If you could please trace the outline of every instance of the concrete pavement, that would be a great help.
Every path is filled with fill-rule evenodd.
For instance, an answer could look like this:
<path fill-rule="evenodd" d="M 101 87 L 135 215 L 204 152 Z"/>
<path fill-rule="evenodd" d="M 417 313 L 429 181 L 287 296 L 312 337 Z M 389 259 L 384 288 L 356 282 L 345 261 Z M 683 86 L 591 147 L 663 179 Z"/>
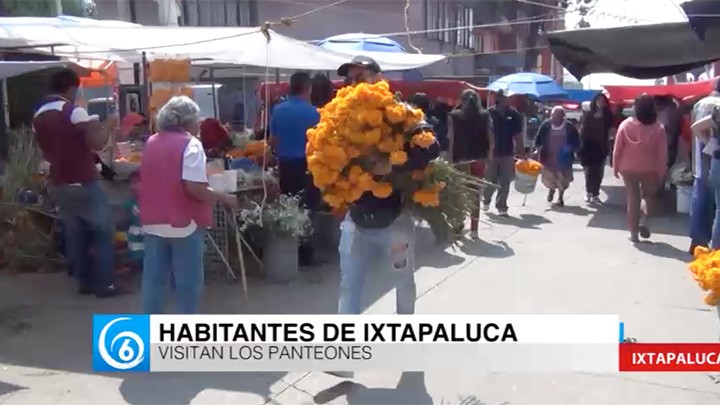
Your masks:
<path fill-rule="evenodd" d="M 592 374 L 586 373 L 542 374 L 458 373 L 359 373 L 351 383 L 320 373 L 221 373 L 126 375 L 100 375 L 90 372 L 90 313 L 138 311 L 137 295 L 104 301 L 75 296 L 67 279 L 61 275 L 1 276 L 0 281 L 0 404 L 264 404 L 380 404 L 515 405 L 720 404 L 720 378 L 707 374 Z M 609 201 L 598 209 L 586 207 L 582 201 L 583 189 L 582 172 L 578 172 L 568 195 L 565 208 L 549 210 L 541 185 L 522 207 L 522 196 L 511 194 L 511 218 L 501 219 L 489 214 L 481 228 L 482 242 L 468 242 L 456 250 L 435 248 L 428 230 L 419 230 L 417 313 L 618 313 L 626 324 L 626 334 L 644 342 L 717 341 L 720 326 L 716 313 L 702 303 L 702 294 L 686 270 L 687 255 L 686 216 L 661 218 L 654 222 L 652 242 L 634 246 L 626 238 L 623 194 L 618 180 L 607 178 L 604 190 Z M 243 299 L 240 286 L 215 282 L 207 288 L 205 313 L 330 313 L 336 309 L 337 273 L 330 264 L 322 273 L 322 279 L 282 287 L 253 282 L 249 298 Z M 368 313 L 389 313 L 395 309 L 391 275 L 377 272 L 369 278 L 366 293 Z"/>

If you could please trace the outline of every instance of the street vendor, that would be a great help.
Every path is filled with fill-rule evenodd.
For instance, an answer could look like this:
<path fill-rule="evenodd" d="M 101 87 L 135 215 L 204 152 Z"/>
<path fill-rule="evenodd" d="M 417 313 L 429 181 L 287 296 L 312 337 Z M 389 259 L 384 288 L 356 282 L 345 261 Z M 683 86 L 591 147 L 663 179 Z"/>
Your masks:
<path fill-rule="evenodd" d="M 117 117 L 109 117 L 103 126 L 96 120 L 92 119 L 84 108 L 76 106 L 74 102 L 80 83 L 77 73 L 69 69 L 62 69 L 53 74 L 50 80 L 50 94 L 34 115 L 33 127 L 39 148 L 50 165 L 49 175 L 50 191 L 58 205 L 65 231 L 67 257 L 72 273 L 77 277 L 80 294 L 94 294 L 100 298 L 115 296 L 117 292 L 113 279 L 114 261 L 114 223 L 107 197 L 98 180 L 95 151 L 101 150 L 108 142 L 111 132 L 117 124 Z"/>
<path fill-rule="evenodd" d="M 198 133 L 200 108 L 194 101 L 185 96 L 171 98 L 157 113 L 158 133 L 151 136 L 146 144 L 140 170 L 139 212 L 144 238 L 144 263 L 142 283 L 143 308 L 145 313 L 162 313 L 165 305 L 165 293 L 170 282 L 170 275 L 174 277 L 178 312 L 188 314 L 197 312 L 203 287 L 203 259 L 206 229 L 212 225 L 212 203 L 223 203 L 229 206 L 237 206 L 236 196 L 213 191 L 209 186 L 206 169 L 207 158 L 200 141 L 193 135 Z"/>

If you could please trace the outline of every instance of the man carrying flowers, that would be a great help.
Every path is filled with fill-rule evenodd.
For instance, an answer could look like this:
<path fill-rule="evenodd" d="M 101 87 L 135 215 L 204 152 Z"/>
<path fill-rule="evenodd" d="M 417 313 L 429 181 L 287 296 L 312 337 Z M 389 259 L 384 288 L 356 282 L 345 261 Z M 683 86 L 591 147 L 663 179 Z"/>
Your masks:
<path fill-rule="evenodd" d="M 321 119 L 317 127 L 308 130 L 307 156 L 314 183 L 321 191 L 324 199 L 334 210 L 348 210 L 341 226 L 341 236 L 339 245 L 341 277 L 338 310 L 339 314 L 359 314 L 362 310 L 362 292 L 366 274 L 375 265 L 394 271 L 396 288 L 396 310 L 398 314 L 414 314 L 416 291 L 414 276 L 414 207 L 438 207 L 440 203 L 440 192 L 446 184 L 433 181 L 428 164 L 439 155 L 439 146 L 430 126 L 425 121 L 422 111 L 400 102 L 394 98 L 387 83 L 382 80 L 380 66 L 370 57 L 359 56 L 338 68 L 338 75 L 345 77 L 347 86 L 339 90 L 336 97 L 320 110 Z"/>
<path fill-rule="evenodd" d="M 340 256 L 341 280 L 338 312 L 342 314 L 358 314 L 362 311 L 361 296 L 365 274 L 374 265 L 390 267 L 396 274 L 396 309 L 399 314 L 414 314 L 416 291 L 414 276 L 414 221 L 410 213 L 403 210 L 403 194 L 389 181 L 392 171 L 423 171 L 431 160 L 439 155 L 439 146 L 431 132 L 429 138 L 421 140 L 428 145 L 405 144 L 403 137 L 394 137 L 383 125 L 384 117 L 369 110 L 356 112 L 360 115 L 368 113 L 367 122 L 377 121 L 378 129 L 363 133 L 368 145 L 375 144 L 379 147 L 368 150 L 366 171 L 359 167 L 350 169 L 351 176 L 357 173 L 359 180 L 370 183 L 368 190 L 363 192 L 358 199 L 349 205 L 348 213 L 341 225 Z M 362 83 L 373 84 L 382 79 L 379 65 L 371 58 L 360 56 L 338 68 L 338 74 L 345 77 L 349 86 L 357 86 Z M 385 108 L 387 117 L 401 122 L 409 110 L 407 106 L 394 101 Z M 428 127 L 421 113 L 407 130 L 415 132 Z M 375 264 L 372 259 L 379 259 Z"/>

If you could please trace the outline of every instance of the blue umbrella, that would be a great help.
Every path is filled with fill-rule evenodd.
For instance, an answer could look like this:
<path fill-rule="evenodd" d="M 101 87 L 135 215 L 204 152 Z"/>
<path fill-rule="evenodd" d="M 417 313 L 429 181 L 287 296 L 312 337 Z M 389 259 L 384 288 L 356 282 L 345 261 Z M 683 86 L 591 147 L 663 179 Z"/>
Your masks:
<path fill-rule="evenodd" d="M 317 46 L 333 51 L 355 55 L 359 52 L 381 52 L 404 53 L 406 52 L 405 48 L 397 42 L 389 38 L 381 36 L 361 33 L 349 33 L 329 37 L 316 43 Z M 390 72 L 383 75 L 388 79 L 393 80 L 416 81 L 422 81 L 422 73 L 416 69 L 403 71 Z"/>
<path fill-rule="evenodd" d="M 559 98 L 568 98 L 567 92 L 550 77 L 535 73 L 523 72 L 507 75 L 496 80 L 488 86 L 488 90 L 496 92 L 502 90 L 508 96 L 519 94 L 527 95 L 538 99 Z"/>
<path fill-rule="evenodd" d="M 397 42 L 389 38 L 377 35 L 358 33 L 348 33 L 329 37 L 320 41 L 316 44 L 322 48 L 339 52 L 352 54 L 359 51 L 374 52 L 405 52 L 405 48 Z"/>

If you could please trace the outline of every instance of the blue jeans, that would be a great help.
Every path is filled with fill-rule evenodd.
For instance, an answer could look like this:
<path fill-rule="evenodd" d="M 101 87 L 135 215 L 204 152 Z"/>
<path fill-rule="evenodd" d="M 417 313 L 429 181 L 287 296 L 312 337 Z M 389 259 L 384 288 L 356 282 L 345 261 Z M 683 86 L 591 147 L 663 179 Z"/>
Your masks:
<path fill-rule="evenodd" d="M 386 228 L 376 229 L 358 228 L 348 214 L 341 225 L 341 234 L 339 246 L 341 278 L 340 283 L 340 294 L 338 308 L 338 314 L 360 314 L 362 310 L 362 293 L 366 274 L 376 267 L 393 272 L 395 278 L 396 296 L 396 310 L 398 314 L 413 314 L 416 300 L 416 287 L 414 277 L 415 264 L 414 253 L 414 221 L 410 215 L 403 214 L 392 224 Z"/>
<path fill-rule="evenodd" d="M 205 240 L 206 230 L 198 229 L 188 237 L 182 238 L 165 238 L 149 234 L 144 235 L 145 251 L 142 284 L 142 294 L 144 313 L 151 314 L 163 313 L 165 304 L 166 293 L 170 284 L 170 275 L 174 277 L 176 297 L 177 312 L 183 314 L 190 314 L 197 313 L 204 283 L 203 257 L 205 249 Z"/>
<path fill-rule="evenodd" d="M 715 213 L 712 228 L 711 249 L 716 249 L 720 248 L 720 160 L 713 158 L 710 167 L 709 180 L 714 193 L 715 207 Z"/>
<path fill-rule="evenodd" d="M 706 177 L 699 177 L 694 179 L 690 217 L 690 229 L 691 245 L 696 246 L 705 246 L 709 245 L 712 235 L 712 226 L 715 209 L 713 190 L 710 186 L 709 181 Z"/>
<path fill-rule="evenodd" d="M 51 191 L 58 205 L 59 213 L 65 228 L 65 248 L 70 269 L 77 279 L 81 288 L 92 289 L 99 293 L 113 285 L 114 255 L 114 224 L 112 212 L 108 202 L 106 194 L 98 182 L 92 182 L 86 184 L 54 186 Z"/>

